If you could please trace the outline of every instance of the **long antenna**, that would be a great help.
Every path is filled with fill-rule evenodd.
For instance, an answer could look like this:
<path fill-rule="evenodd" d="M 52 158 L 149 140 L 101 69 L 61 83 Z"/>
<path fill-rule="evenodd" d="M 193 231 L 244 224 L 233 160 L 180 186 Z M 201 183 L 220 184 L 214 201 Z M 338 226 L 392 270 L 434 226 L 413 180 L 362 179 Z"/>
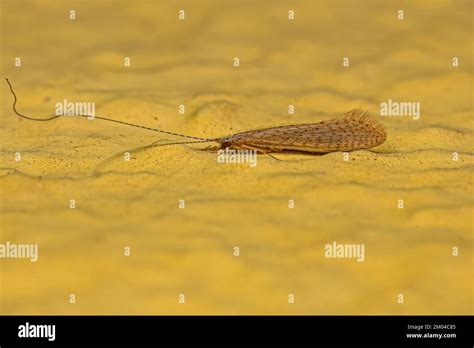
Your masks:
<path fill-rule="evenodd" d="M 112 119 L 104 117 L 94 116 L 88 115 L 77 114 L 69 116 L 77 116 L 91 118 L 91 117 L 102 120 L 121 124 L 129 126 L 143 129 L 161 133 L 176 136 L 193 139 L 199 140 L 202 142 L 209 142 L 214 141 L 220 138 L 211 139 L 185 135 L 177 133 L 162 130 L 131 123 L 126 122 Z M 20 113 L 16 110 L 17 97 L 8 78 L 6 78 L 6 82 L 9 84 L 10 90 L 14 97 L 13 108 L 15 114 L 23 118 L 34 121 L 50 121 L 65 115 L 62 114 L 53 116 L 46 118 L 34 118 L 24 115 Z"/>

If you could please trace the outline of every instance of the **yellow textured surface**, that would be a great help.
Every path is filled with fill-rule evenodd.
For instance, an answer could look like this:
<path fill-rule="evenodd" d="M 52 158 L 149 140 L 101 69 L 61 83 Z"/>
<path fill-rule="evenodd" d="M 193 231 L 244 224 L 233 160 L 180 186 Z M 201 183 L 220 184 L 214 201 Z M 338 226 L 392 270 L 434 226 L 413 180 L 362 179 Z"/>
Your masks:
<path fill-rule="evenodd" d="M 44 123 L 26 121 L 14 116 L 7 84 L 1 85 L 0 133 L 1 137 L 0 168 L 0 243 L 39 243 L 39 260 L 0 259 L 0 314 L 472 314 L 473 275 L 472 262 L 473 165 L 472 80 L 472 1 L 421 1 L 391 2 L 369 1 L 159 1 L 82 1 L 78 2 L 1 0 L 2 76 L 10 78 L 19 97 L 19 111 L 35 117 L 53 115 L 55 103 L 65 100 L 95 102 L 97 115 L 198 136 L 216 137 L 250 129 L 333 118 L 356 107 L 371 111 L 387 128 L 388 140 L 377 149 L 350 153 L 350 161 L 342 161 L 342 152 L 319 156 L 293 155 L 259 156 L 255 169 L 245 164 L 217 164 L 215 153 L 199 151 L 200 145 L 140 148 L 167 136 L 96 120 L 66 118 Z M 325 258 L 324 246 L 333 242 L 365 244 L 365 261 Z M 421 118 L 379 116 L 379 103 L 389 100 L 421 103 Z M 178 21 L 178 10 L 186 9 L 186 21 Z M 123 67 L 123 57 L 131 57 L 131 67 Z M 342 57 L 350 57 L 350 67 L 342 67 Z M 178 304 L 178 294 L 186 295 L 186 305 Z M 233 57 L 240 57 L 241 67 L 233 68 Z M 123 256 L 124 246 L 131 246 L 131 257 Z M 405 11 L 405 20 L 396 19 L 399 8 Z M 70 293 L 76 294 L 76 305 L 67 302 Z M 295 10 L 295 21 L 288 20 L 288 9 Z M 133 153 L 130 162 L 122 159 L 125 151 Z M 76 10 L 76 20 L 67 18 L 70 9 Z M 459 57 L 459 68 L 452 67 L 452 57 Z M 288 104 L 295 105 L 295 115 L 288 115 Z M 180 103 L 187 107 L 184 115 L 177 113 Z M 14 67 L 14 57 L 21 57 L 22 66 Z M 397 304 L 397 294 L 404 294 L 404 304 Z M 295 294 L 295 304 L 288 304 L 289 293 Z M 452 256 L 452 247 L 459 247 L 460 256 Z M 185 209 L 178 209 L 178 200 L 185 199 Z M 295 200 L 295 209 L 288 209 L 288 199 Z M 240 257 L 233 256 L 234 246 L 240 247 Z M 404 209 L 397 209 L 398 199 L 404 199 Z M 22 153 L 22 161 L 15 162 L 15 152 Z M 69 200 L 76 200 L 76 209 L 69 209 Z M 453 152 L 459 153 L 459 161 L 453 161 Z"/>

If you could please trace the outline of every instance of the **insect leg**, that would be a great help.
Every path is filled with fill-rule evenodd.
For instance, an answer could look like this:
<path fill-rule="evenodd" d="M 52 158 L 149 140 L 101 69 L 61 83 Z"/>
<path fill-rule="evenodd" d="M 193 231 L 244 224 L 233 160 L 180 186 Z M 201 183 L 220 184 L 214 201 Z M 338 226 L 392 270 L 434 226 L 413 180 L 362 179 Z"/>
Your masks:
<path fill-rule="evenodd" d="M 264 154 L 269 156 L 270 157 L 279 161 L 281 161 L 281 160 L 274 156 L 269 154 L 269 153 L 261 149 L 257 148 L 247 145 L 240 145 L 238 146 L 244 149 L 254 150 L 258 152 L 256 153 L 260 152 Z"/>

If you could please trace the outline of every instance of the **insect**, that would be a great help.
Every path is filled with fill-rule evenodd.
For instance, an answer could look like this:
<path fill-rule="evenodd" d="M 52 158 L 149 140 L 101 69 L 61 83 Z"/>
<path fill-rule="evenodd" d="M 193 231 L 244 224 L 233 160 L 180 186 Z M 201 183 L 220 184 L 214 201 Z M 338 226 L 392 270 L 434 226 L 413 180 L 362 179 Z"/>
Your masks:
<path fill-rule="evenodd" d="M 386 133 L 382 125 L 370 116 L 368 112 L 359 109 L 355 109 L 346 113 L 343 118 L 326 120 L 318 123 L 287 125 L 248 131 L 217 138 L 203 138 L 171 132 L 99 116 L 94 116 L 94 118 L 107 121 L 157 132 L 164 134 L 193 139 L 193 141 L 187 141 L 164 144 L 169 145 L 214 142 L 219 144 L 219 149 L 240 149 L 253 150 L 264 154 L 284 152 L 296 152 L 318 154 L 339 151 L 352 151 L 362 149 L 368 149 L 382 144 L 386 139 Z M 14 97 L 13 108 L 16 115 L 29 120 L 40 121 L 50 121 L 65 115 L 60 114 L 47 118 L 33 118 L 19 113 L 16 109 L 17 97 L 8 78 L 6 80 Z M 71 115 L 90 118 L 90 115 Z"/>

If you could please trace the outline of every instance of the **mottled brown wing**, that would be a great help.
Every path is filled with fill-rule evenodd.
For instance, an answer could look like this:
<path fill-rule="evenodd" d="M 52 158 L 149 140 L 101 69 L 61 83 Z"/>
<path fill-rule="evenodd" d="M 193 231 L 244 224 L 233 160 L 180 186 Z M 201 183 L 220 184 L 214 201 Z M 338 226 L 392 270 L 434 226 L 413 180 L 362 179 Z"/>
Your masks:
<path fill-rule="evenodd" d="M 351 151 L 359 149 L 367 149 L 382 144 L 386 138 L 386 133 L 382 126 L 376 121 L 370 117 L 369 113 L 359 110 L 354 110 L 347 113 L 344 118 L 324 121 L 319 123 L 295 125 L 283 126 L 263 129 L 239 133 L 231 137 L 231 143 L 237 147 L 249 147 L 273 152 L 292 151 L 317 152 L 322 153 L 334 151 Z"/>

